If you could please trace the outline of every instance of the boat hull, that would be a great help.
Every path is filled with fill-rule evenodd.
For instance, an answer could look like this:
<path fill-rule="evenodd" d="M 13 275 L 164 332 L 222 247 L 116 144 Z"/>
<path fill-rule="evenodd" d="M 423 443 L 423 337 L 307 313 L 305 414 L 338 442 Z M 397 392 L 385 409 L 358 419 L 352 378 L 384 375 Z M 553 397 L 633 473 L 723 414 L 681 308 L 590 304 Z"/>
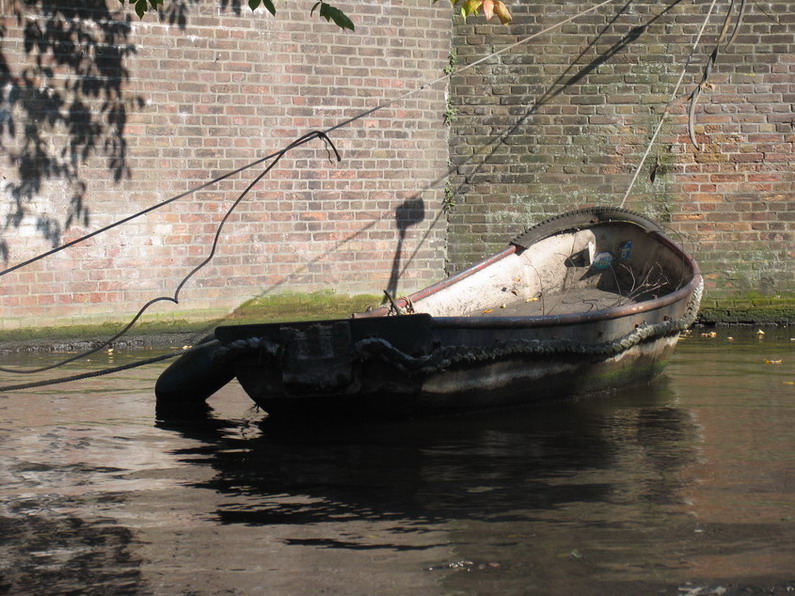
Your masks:
<path fill-rule="evenodd" d="M 499 358 L 488 362 L 474 363 L 461 362 L 438 371 L 412 371 L 384 362 L 357 365 L 356 379 L 345 387 L 326 393 L 286 389 L 274 371 L 265 371 L 256 356 L 242 359 L 235 364 L 235 373 L 243 388 L 259 406 L 272 415 L 296 417 L 337 416 L 349 418 L 392 417 L 446 414 L 470 410 L 535 404 L 611 391 L 619 388 L 649 383 L 662 372 L 675 348 L 677 337 L 661 337 L 632 347 L 616 355 L 604 357 L 594 355 L 556 354 L 552 356 L 532 355 Z"/>
<path fill-rule="evenodd" d="M 621 313 L 597 313 L 565 317 L 533 318 L 434 317 L 425 314 L 302 323 L 289 323 L 218 328 L 215 335 L 229 351 L 226 357 L 242 387 L 257 404 L 271 414 L 285 416 L 399 417 L 538 403 L 602 392 L 649 382 L 661 373 L 675 348 L 680 333 L 693 323 L 702 291 L 700 285 L 671 302 L 653 310 L 639 308 Z"/>
<path fill-rule="evenodd" d="M 704 285 L 695 261 L 643 216 L 622 209 L 589 208 L 552 218 L 518 236 L 506 249 L 451 277 L 374 310 L 337 320 L 218 327 L 214 334 L 220 345 L 212 350 L 213 367 L 233 374 L 250 397 L 270 415 L 316 417 L 410 416 L 537 403 L 607 391 L 651 381 L 662 371 L 673 351 L 680 333 L 694 323 Z"/>

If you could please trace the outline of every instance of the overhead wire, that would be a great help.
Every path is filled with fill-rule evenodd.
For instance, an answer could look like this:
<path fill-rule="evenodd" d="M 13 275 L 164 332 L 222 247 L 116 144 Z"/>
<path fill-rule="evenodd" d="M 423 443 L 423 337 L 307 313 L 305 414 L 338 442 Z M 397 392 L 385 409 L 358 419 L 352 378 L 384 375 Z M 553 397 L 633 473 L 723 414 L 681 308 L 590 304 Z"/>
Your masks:
<path fill-rule="evenodd" d="M 675 85 L 670 98 L 647 145 L 644 153 L 636 167 L 619 207 L 623 207 L 632 191 L 642 169 L 669 113 L 677 98 L 679 89 L 687 72 L 687 70 L 699 44 L 711 16 L 717 3 L 717 0 L 712 0 L 710 7 L 698 33 L 695 38 L 691 50 L 680 75 Z"/>
<path fill-rule="evenodd" d="M 179 294 L 187 282 L 200 270 L 210 263 L 217 249 L 222 231 L 224 226 L 235 209 L 256 184 L 277 165 L 281 158 L 291 150 L 312 140 L 319 138 L 330 144 L 338 160 L 342 157 L 324 132 L 314 131 L 304 135 L 277 153 L 272 163 L 259 174 L 255 178 L 238 197 L 229 208 L 218 225 L 214 237 L 209 254 L 186 275 L 182 279 L 176 287 L 173 296 L 160 296 L 152 299 L 145 303 L 125 327 L 108 339 L 90 349 L 55 363 L 40 367 L 28 369 L 11 369 L 0 366 L 0 372 L 19 374 L 31 374 L 45 372 L 86 357 L 110 346 L 115 341 L 127 333 L 150 307 L 159 302 L 167 301 L 175 304 L 179 304 Z"/>
<path fill-rule="evenodd" d="M 576 19 L 618 0 L 603 0 L 594 5 L 531 34 L 480 59 L 456 69 L 418 87 L 357 114 L 321 131 L 313 131 L 304 135 L 286 147 L 165 200 L 50 250 L 0 271 L 1 277 L 76 245 L 208 187 L 242 172 L 271 160 L 275 160 L 249 184 L 228 210 L 217 227 L 210 252 L 206 258 L 183 277 L 172 296 L 161 296 L 148 301 L 122 330 L 92 349 L 54 364 L 33 369 L 9 369 L 0 367 L 0 372 L 15 373 L 37 373 L 53 369 L 86 357 L 108 347 L 131 329 L 149 307 L 164 300 L 178 304 L 180 293 L 189 280 L 212 260 L 220 240 L 222 229 L 234 210 L 255 185 L 270 171 L 288 151 L 315 139 L 320 138 L 330 145 L 339 161 L 340 156 L 330 139 L 331 133 L 399 102 L 505 53 Z M 665 116 L 670 108 L 670 101 L 659 125 L 621 203 L 623 205 L 658 134 Z M 691 57 L 697 46 L 707 22 L 708 15 L 694 45 Z M 686 70 L 686 65 L 675 90 L 680 86 Z M 160 360 L 178 355 L 179 352 L 157 359 Z M 709 15 L 713 10 L 717 0 L 713 0 Z M 0 387 L 0 392 L 10 389 Z"/>

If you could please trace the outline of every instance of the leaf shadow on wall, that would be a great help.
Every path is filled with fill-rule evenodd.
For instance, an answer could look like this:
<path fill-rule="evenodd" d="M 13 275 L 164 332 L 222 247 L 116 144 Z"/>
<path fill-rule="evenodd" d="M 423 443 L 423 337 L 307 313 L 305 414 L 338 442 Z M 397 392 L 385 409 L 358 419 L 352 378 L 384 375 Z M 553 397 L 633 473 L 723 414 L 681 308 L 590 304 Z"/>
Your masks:
<path fill-rule="evenodd" d="M 74 224 L 89 225 L 91 213 L 85 197 L 87 186 L 83 168 L 89 158 L 100 155 L 116 184 L 131 176 L 125 132 L 129 111 L 144 106 L 143 97 L 126 97 L 124 87 L 130 75 L 124 63 L 137 51 L 131 40 L 130 16 L 112 13 L 102 0 L 38 0 L 14 3 L 5 22 L 0 25 L 0 149 L 5 155 L 12 179 L 4 182 L 3 189 L 8 200 L 0 229 L 0 257 L 9 262 L 10 246 L 2 235 L 12 228 L 19 228 L 27 217 L 34 217 L 37 231 L 54 247 L 61 243 L 64 231 Z M 34 199 L 44 191 L 47 182 L 58 182 L 68 202 L 66 209 L 48 210 L 35 204 Z M 11 27 L 15 28 L 14 38 L 20 37 L 22 52 L 11 58 Z"/>
<path fill-rule="evenodd" d="M 158 10 L 158 16 L 160 21 L 184 29 L 186 28 L 191 9 L 199 6 L 202 0 L 171 0 L 162 5 Z M 223 12 L 230 11 L 237 16 L 243 15 L 243 10 L 244 2 L 241 0 L 219 0 L 218 5 Z M 250 3 L 245 2 L 247 10 Z"/>

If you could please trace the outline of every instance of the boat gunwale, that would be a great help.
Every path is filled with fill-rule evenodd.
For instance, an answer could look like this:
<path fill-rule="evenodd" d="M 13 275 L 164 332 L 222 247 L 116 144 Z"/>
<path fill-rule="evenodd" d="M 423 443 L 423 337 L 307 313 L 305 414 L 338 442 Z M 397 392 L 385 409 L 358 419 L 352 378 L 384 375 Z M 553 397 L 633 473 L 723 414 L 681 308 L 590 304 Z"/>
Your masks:
<path fill-rule="evenodd" d="M 693 294 L 700 281 L 701 274 L 695 259 L 665 235 L 654 230 L 645 231 L 681 259 L 690 270 L 691 278 L 687 284 L 674 291 L 654 299 L 590 312 L 553 315 L 539 315 L 510 317 L 490 316 L 492 317 L 474 316 L 432 317 L 433 325 L 439 328 L 522 328 L 573 325 L 589 322 L 608 320 L 639 314 L 661 309 L 678 302 Z M 451 286 L 517 252 L 521 249 L 515 245 L 511 245 L 505 249 L 487 258 L 458 273 L 406 296 L 394 300 L 398 307 L 405 308 L 415 301 L 422 299 Z M 384 306 L 369 312 L 354 316 L 358 318 L 386 316 L 390 309 Z"/>

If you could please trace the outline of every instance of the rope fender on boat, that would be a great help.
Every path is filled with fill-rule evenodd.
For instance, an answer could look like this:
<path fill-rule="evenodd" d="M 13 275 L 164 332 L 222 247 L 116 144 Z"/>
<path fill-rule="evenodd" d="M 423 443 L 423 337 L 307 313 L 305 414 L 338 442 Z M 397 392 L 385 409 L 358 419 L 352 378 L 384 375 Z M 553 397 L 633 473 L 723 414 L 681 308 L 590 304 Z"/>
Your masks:
<path fill-rule="evenodd" d="M 687 329 L 695 322 L 703 291 L 703 279 L 700 278 L 688 303 L 685 315 L 680 319 L 639 326 L 631 332 L 612 341 L 593 344 L 568 340 L 551 340 L 529 339 L 508 341 L 489 348 L 476 348 L 465 346 L 441 348 L 428 355 L 417 357 L 407 354 L 383 338 L 368 338 L 355 342 L 352 347 L 353 359 L 363 361 L 374 357 L 391 362 L 407 372 L 418 373 L 430 373 L 437 372 L 457 363 L 478 363 L 491 361 L 508 356 L 535 355 L 543 356 L 568 354 L 609 356 L 618 354 L 652 338 L 675 335 Z M 253 337 L 234 341 L 216 350 L 214 356 L 218 362 L 228 362 L 240 356 L 256 353 L 265 358 L 278 359 L 282 352 L 280 345 L 258 337 Z"/>
<path fill-rule="evenodd" d="M 491 361 L 504 357 L 532 355 L 541 356 L 564 355 L 584 355 L 613 356 L 652 338 L 675 335 L 685 330 L 695 321 L 704 283 L 700 282 L 690 302 L 685 316 L 678 320 L 670 320 L 650 325 L 643 325 L 624 336 L 612 341 L 593 344 L 568 340 L 513 340 L 488 348 L 476 348 L 461 346 L 440 349 L 429 355 L 420 357 L 413 357 L 402 352 L 383 339 L 373 338 L 362 340 L 354 346 L 362 359 L 375 356 L 395 363 L 408 372 L 432 373 L 441 371 L 454 364 L 461 363 L 473 364 Z"/>
<path fill-rule="evenodd" d="M 252 337 L 235 340 L 226 345 L 217 348 L 213 355 L 213 359 L 216 363 L 221 364 L 228 363 L 238 356 L 254 352 L 258 352 L 262 356 L 273 358 L 277 357 L 280 351 L 280 345 L 260 337 Z"/>

